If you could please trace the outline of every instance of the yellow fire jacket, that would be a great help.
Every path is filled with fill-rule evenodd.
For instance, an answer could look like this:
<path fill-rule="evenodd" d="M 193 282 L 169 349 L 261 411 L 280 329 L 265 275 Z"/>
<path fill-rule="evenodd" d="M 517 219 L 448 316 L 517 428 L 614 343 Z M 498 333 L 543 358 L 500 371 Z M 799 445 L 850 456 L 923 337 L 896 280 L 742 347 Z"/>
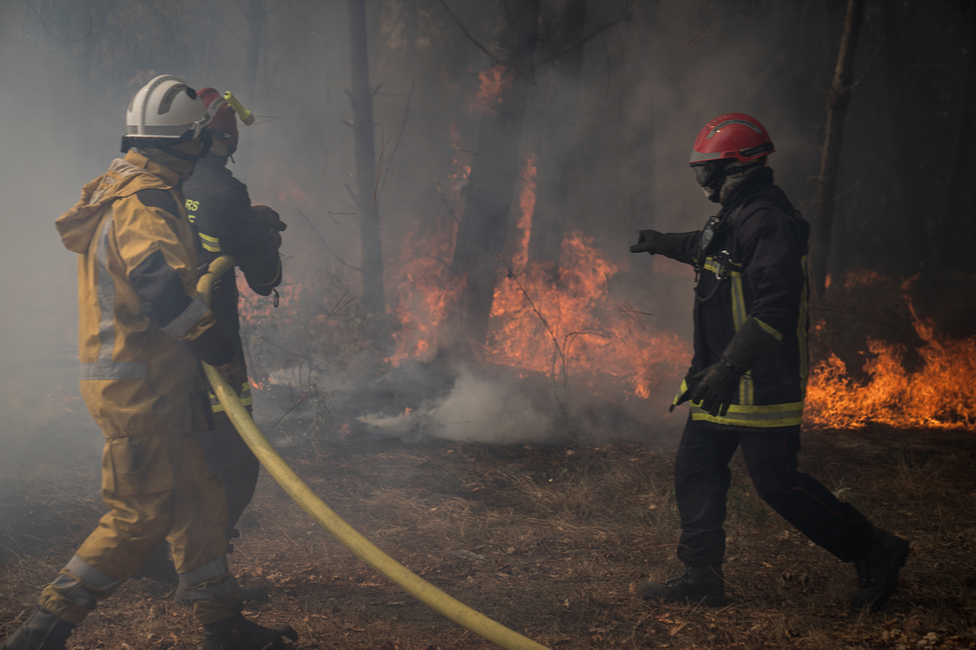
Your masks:
<path fill-rule="evenodd" d="M 198 374 L 196 357 L 178 341 L 194 340 L 215 324 L 204 298 L 196 290 L 195 234 L 187 220 L 179 187 L 180 175 L 132 151 L 123 158 L 114 160 L 106 173 L 83 187 L 80 201 L 55 222 L 65 247 L 79 255 L 79 354 L 81 365 L 81 392 L 89 410 L 107 438 L 158 433 L 190 432 Z"/>

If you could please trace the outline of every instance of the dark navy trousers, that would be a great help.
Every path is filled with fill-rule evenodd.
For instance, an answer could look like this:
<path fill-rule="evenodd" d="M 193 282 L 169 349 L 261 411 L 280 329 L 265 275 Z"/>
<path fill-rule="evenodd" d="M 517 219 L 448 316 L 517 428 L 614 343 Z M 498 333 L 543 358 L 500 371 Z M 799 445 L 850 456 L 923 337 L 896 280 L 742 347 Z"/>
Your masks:
<path fill-rule="evenodd" d="M 873 538 L 873 526 L 852 505 L 840 501 L 813 477 L 798 471 L 797 455 L 800 450 L 800 426 L 768 429 L 724 426 L 695 421 L 689 417 L 678 448 L 675 464 L 675 489 L 682 530 L 677 555 L 684 564 L 694 566 L 722 564 L 727 542 L 723 526 L 727 514 L 726 501 L 731 479 L 729 464 L 737 448 L 741 447 L 750 476 L 758 494 L 769 506 L 811 540 L 843 561 L 851 563 Z"/>
<path fill-rule="evenodd" d="M 259 474 L 259 462 L 226 415 L 222 413 L 215 413 L 214 418 L 217 430 L 208 432 L 195 432 L 198 441 L 203 448 L 208 467 L 219 478 L 225 494 L 228 512 L 227 527 L 228 541 L 238 535 L 235 528 L 243 512 L 250 502 L 254 494 Z"/>

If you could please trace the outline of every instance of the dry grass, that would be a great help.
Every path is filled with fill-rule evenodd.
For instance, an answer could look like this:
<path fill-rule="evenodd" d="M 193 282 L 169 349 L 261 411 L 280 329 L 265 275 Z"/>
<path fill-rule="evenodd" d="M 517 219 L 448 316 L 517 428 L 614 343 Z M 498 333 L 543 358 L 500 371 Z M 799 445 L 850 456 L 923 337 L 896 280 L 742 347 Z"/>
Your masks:
<path fill-rule="evenodd" d="M 913 554 L 902 576 L 901 589 L 884 611 L 868 615 L 850 612 L 845 605 L 854 588 L 853 570 L 811 544 L 757 499 L 740 459 L 734 459 L 729 507 L 727 580 L 734 603 L 725 609 L 641 603 L 630 593 L 634 585 L 648 578 L 663 578 L 679 568 L 673 554 L 678 525 L 671 488 L 672 452 L 653 451 L 634 444 L 561 447 L 503 447 L 450 443 L 406 446 L 395 442 L 319 445 L 316 452 L 293 452 L 291 464 L 331 507 L 380 547 L 432 583 L 497 620 L 554 648 L 976 648 L 976 436 L 941 432 L 857 431 L 808 434 L 802 465 L 883 527 L 912 540 Z M 263 623 L 291 622 L 302 635 L 301 648 L 486 648 L 492 646 L 432 612 L 378 576 L 311 522 L 268 477 L 264 476 L 231 560 L 243 583 L 270 586 L 274 598 L 248 612 Z M 39 589 L 54 576 L 98 518 L 97 462 L 74 471 L 38 466 L 3 471 L 0 543 L 10 561 L 0 571 L 0 639 L 28 614 Z M 168 587 L 149 581 L 130 581 L 90 617 L 68 645 L 78 649 L 199 647 L 198 627 L 187 609 L 172 604 Z M 23 503 L 6 498 L 14 484 Z M 46 528 L 39 536 L 28 527 L 39 521 Z"/>

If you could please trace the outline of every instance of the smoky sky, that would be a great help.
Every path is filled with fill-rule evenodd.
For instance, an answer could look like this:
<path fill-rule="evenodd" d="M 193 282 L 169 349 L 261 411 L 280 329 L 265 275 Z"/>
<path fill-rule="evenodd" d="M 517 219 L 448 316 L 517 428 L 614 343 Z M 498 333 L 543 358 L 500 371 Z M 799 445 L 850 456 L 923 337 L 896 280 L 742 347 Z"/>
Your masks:
<path fill-rule="evenodd" d="M 0 241 L 3 270 L 0 363 L 3 390 L 0 447 L 12 452 L 56 429 L 62 437 L 100 443 L 100 436 L 77 397 L 76 257 L 61 246 L 52 222 L 77 200 L 81 185 L 103 173 L 118 152 L 126 105 L 137 89 L 158 73 L 178 74 L 191 86 L 233 91 L 258 117 L 256 126 L 241 126 L 241 144 L 231 169 L 249 185 L 252 201 L 273 206 L 289 226 L 283 247 L 286 276 L 327 285 L 324 300 L 337 298 L 345 288 L 356 294 L 359 230 L 348 188 L 356 188 L 349 100 L 349 38 L 345 1 L 269 3 L 255 69 L 248 58 L 249 26 L 236 1 L 131 3 L 0 1 L 0 194 L 4 199 L 6 235 Z M 627 253 L 641 227 L 678 232 L 698 229 L 712 212 L 686 165 L 693 140 L 706 121 L 726 112 L 746 112 L 763 121 L 778 151 L 769 158 L 778 181 L 799 209 L 807 214 L 820 162 L 818 135 L 840 35 L 843 3 L 800 1 L 663 0 L 659 2 L 589 2 L 583 67 L 578 80 L 578 103 L 564 111 L 572 120 L 555 131 L 567 138 L 559 147 L 577 157 L 565 222 L 591 236 L 620 270 L 610 289 L 637 308 L 655 314 L 659 324 L 688 338 L 692 300 L 690 276 L 664 261 Z M 385 146 L 378 197 L 385 261 L 393 264 L 415 224 L 432 221 L 445 210 L 438 193 L 456 153 L 450 133 L 457 130 L 462 148 L 474 147 L 479 116 L 466 111 L 464 97 L 477 88 L 477 73 L 492 64 L 435 0 L 372 0 L 367 3 L 377 148 Z M 879 43 L 877 3 L 870 3 L 855 74 L 865 81 L 854 92 L 840 192 L 863 214 L 883 218 L 871 199 L 884 195 L 883 172 L 862 180 L 857 161 L 879 136 L 880 64 L 870 63 Z M 448 4 L 475 40 L 490 46 L 498 10 L 495 2 L 449 0 Z M 549 108 L 542 80 L 556 71 L 543 65 L 531 94 L 521 149 L 527 154 L 537 150 Z M 927 18 L 947 24 L 958 18 L 960 4 L 932 2 Z M 946 54 L 934 43 L 909 52 L 936 67 Z M 543 26 L 553 24 L 560 2 L 543 2 Z M 287 345 L 290 333 L 284 321 L 275 333 L 277 343 Z M 416 24 L 410 28 L 405 17 L 415 8 Z"/>

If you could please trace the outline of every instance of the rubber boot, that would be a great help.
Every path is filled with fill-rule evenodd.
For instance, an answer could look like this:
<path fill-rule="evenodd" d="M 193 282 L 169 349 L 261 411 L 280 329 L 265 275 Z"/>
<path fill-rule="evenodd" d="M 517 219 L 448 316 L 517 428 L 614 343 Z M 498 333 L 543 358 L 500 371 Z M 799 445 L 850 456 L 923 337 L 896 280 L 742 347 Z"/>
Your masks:
<path fill-rule="evenodd" d="M 204 625 L 204 650 L 283 650 L 289 646 L 298 639 L 298 633 L 288 624 L 272 628 L 266 628 L 246 619 L 239 613 L 231 617 L 211 624 Z"/>
<path fill-rule="evenodd" d="M 854 609 L 859 610 L 867 608 L 874 609 L 879 607 L 887 601 L 897 588 L 899 571 L 905 564 L 910 551 L 908 541 L 876 528 L 874 532 L 874 538 L 866 550 L 857 557 L 854 562 L 858 577 L 859 587 L 852 598 L 851 605 Z"/>
<path fill-rule="evenodd" d="M 724 578 L 721 566 L 706 565 L 698 567 L 687 567 L 682 574 L 670 578 L 664 582 L 645 582 L 638 586 L 636 590 L 638 596 L 645 600 L 663 600 L 667 602 L 701 602 L 710 607 L 724 606 L 730 601 L 725 595 L 725 587 Z"/>
<path fill-rule="evenodd" d="M 38 608 L 27 621 L 0 645 L 0 650 L 65 650 L 65 643 L 76 626 L 61 619 L 42 608 Z"/>

